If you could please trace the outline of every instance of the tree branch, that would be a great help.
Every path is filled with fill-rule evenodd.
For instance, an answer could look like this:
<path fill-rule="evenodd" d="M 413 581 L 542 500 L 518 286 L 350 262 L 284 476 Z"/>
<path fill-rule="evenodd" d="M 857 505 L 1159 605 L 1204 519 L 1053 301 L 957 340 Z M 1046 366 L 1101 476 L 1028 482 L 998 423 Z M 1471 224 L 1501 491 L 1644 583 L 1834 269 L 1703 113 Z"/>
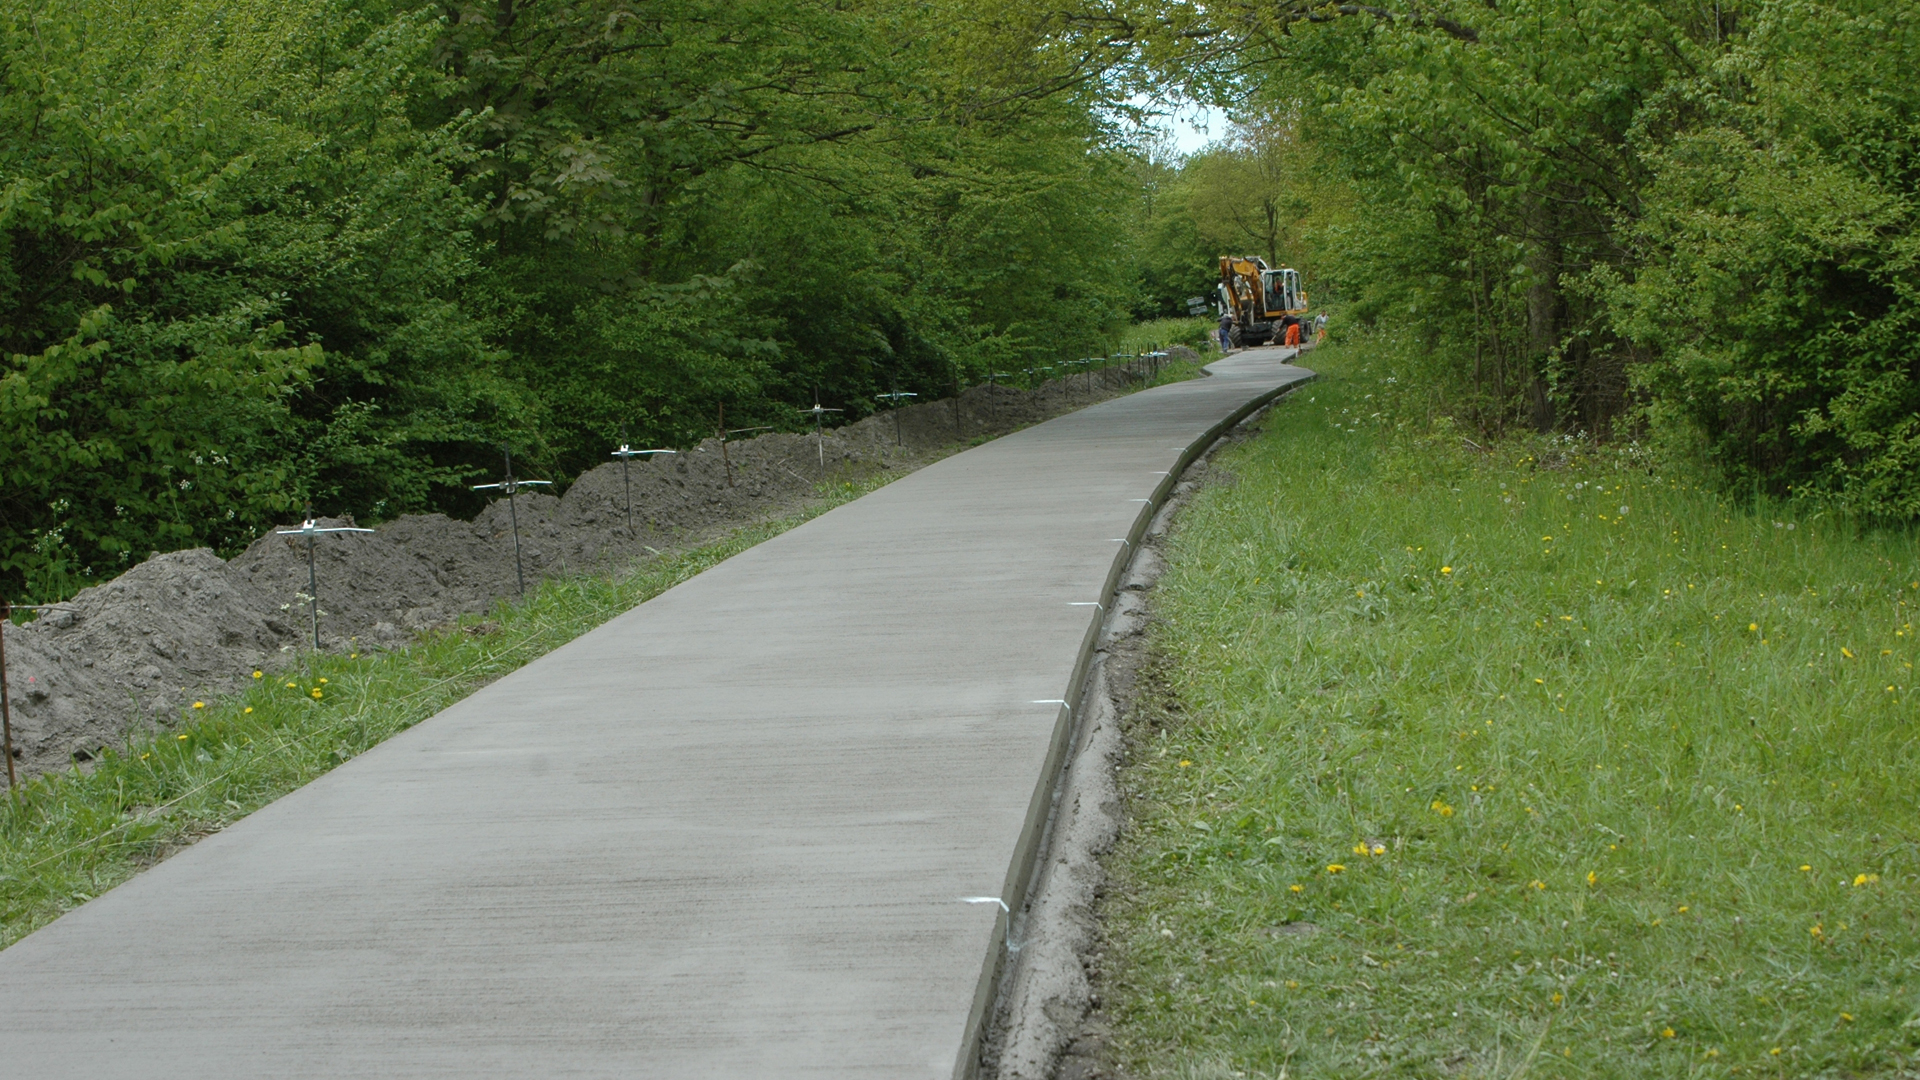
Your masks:
<path fill-rule="evenodd" d="M 1477 29 L 1444 17 L 1422 15 L 1417 12 L 1402 16 L 1381 7 L 1357 4 L 1338 4 L 1305 9 L 1295 8 L 1283 10 L 1283 21 L 1330 22 L 1341 16 L 1371 15 L 1378 21 L 1392 23 L 1404 19 L 1413 27 L 1434 27 L 1459 40 L 1477 44 L 1480 40 Z"/>

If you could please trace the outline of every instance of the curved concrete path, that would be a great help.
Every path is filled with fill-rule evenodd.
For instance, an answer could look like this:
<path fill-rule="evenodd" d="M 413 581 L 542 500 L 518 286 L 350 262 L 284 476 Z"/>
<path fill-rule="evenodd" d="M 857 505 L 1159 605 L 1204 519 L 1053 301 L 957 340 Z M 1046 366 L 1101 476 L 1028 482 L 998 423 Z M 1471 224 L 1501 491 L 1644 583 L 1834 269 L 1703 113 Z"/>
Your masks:
<path fill-rule="evenodd" d="M 962 898 L 1019 897 L 1068 727 L 1066 709 L 1125 554 L 1182 466 L 1226 425 L 1310 372 L 1282 363 L 1291 351 L 1262 348 L 1214 364 L 1215 376 L 1119 398 L 946 459 L 744 553 L 604 625 L 58 920 L 0 955 L 0 1073 L 24 1078 L 501 1077 L 947 1078 L 968 1075 L 1006 924 L 999 905 Z"/>

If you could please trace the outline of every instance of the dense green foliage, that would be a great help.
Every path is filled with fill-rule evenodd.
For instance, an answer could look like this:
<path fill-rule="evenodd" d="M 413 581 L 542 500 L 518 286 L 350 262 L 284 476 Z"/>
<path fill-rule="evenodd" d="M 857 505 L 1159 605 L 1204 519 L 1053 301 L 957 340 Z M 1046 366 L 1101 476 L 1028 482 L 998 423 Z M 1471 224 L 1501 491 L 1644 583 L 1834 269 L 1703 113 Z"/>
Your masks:
<path fill-rule="evenodd" d="M 156 7 L 111 0 L 7 0 L 0 4 L 0 583 L 13 595 L 60 596 L 160 549 L 207 543 L 229 550 L 306 502 L 368 518 L 475 505 L 464 487 L 511 446 L 533 469 L 564 477 L 598 462 L 623 429 L 640 442 L 684 444 L 711 431 L 720 405 L 740 424 L 793 424 L 816 396 L 859 415 L 889 386 L 936 394 L 994 367 L 1097 350 L 1130 309 L 1128 154 L 1087 84 L 1085 65 L 962 5 L 708 0 L 457 3 L 414 8 L 367 0 L 198 0 Z"/>
<path fill-rule="evenodd" d="M 720 405 L 741 425 L 790 425 L 816 397 L 857 417 L 893 386 L 930 395 L 1003 371 L 1102 350 L 1125 318 L 1176 317 L 1211 287 L 1214 256 L 1245 252 L 1303 268 L 1315 300 L 1343 302 L 1348 323 L 1418 329 L 1446 412 L 1492 430 L 1513 424 L 1639 438 L 1712 461 L 1736 490 L 1807 493 L 1888 519 L 1920 516 L 1920 364 L 1913 223 L 1920 110 L 1920 16 L 1911 5 L 1851 0 L 1748 0 L 1705 7 L 1673 0 L 1450 0 L 1412 5 L 1082 3 L 1041 10 L 1003 0 L 660 0 L 516 0 L 409 7 L 378 0 L 190 0 L 158 10 L 117 0 L 0 0 L 0 589 L 61 596 L 157 549 L 207 543 L 228 551 L 306 502 L 365 518 L 478 505 L 466 488 L 510 447 L 535 471 L 563 478 L 598 461 L 615 438 L 683 445 L 711 431 Z M 1235 110 L 1231 135 L 1188 160 L 1134 147 L 1127 131 L 1143 90 L 1206 96 Z"/>
<path fill-rule="evenodd" d="M 1513 425 L 1655 439 L 1670 451 L 1707 457 L 1734 490 L 1809 493 L 1875 517 L 1920 518 L 1920 270 L 1913 230 L 1920 159 L 1920 7 L 1867 0 L 1750 0 L 1706 6 L 1663 0 L 1444 0 L 1438 3 L 1132 5 L 1116 0 L 1093 32 L 1129 38 L 1159 73 L 1236 110 L 1236 136 L 1178 170 L 1186 198 L 1162 222 L 1170 244 L 1209 239 L 1309 268 L 1317 299 L 1339 296 L 1350 321 L 1419 331 L 1447 411 L 1491 430 Z"/>

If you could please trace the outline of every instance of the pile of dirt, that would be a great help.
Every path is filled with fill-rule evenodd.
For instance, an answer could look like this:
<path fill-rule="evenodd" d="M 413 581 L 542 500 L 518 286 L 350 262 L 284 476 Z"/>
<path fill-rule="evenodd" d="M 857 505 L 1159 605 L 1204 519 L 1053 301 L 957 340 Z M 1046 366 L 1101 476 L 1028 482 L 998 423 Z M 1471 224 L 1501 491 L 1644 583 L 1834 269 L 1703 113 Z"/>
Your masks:
<path fill-rule="evenodd" d="M 471 522 L 436 514 L 404 516 L 367 533 L 335 533 L 312 541 L 322 647 L 333 650 L 394 648 L 517 593 L 514 520 L 526 579 L 619 570 L 639 559 L 701 543 L 737 528 L 794 513 L 818 497 L 822 481 L 860 479 L 881 471 L 910 471 L 966 445 L 1102 401 L 1138 385 L 1144 372 L 1118 367 L 1054 380 L 1030 391 L 991 385 L 971 388 L 957 398 L 904 407 L 815 435 L 778 433 L 724 444 L 714 439 L 674 455 L 607 464 L 576 478 L 558 497 L 531 489 L 490 504 Z M 87 589 L 27 625 L 6 628 L 15 759 L 27 776 L 93 759 L 101 749 L 176 722 L 194 701 L 239 690 L 256 670 L 274 670 L 311 648 L 307 540 L 268 533 L 229 562 L 206 548 L 156 555 L 107 583 Z M 322 519 L 321 526 L 352 525 L 348 520 Z"/>

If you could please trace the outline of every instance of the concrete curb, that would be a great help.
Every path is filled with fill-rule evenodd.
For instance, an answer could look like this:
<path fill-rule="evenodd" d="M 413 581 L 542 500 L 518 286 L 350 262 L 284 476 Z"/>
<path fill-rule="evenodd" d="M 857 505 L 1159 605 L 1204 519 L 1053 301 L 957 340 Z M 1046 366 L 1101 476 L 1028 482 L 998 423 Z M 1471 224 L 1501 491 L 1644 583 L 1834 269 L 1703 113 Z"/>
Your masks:
<path fill-rule="evenodd" d="M 1022 910 L 1040 858 L 1045 855 L 1044 841 L 1057 789 L 1063 777 L 1070 747 L 1076 742 L 1091 666 L 1107 616 L 1154 516 L 1167 501 L 1187 469 L 1231 430 L 1278 399 L 1318 379 L 1317 373 L 1258 395 L 1209 428 L 1188 445 L 1136 515 L 1102 585 L 1098 605 L 1079 648 L 1058 715 L 1045 765 L 1030 801 L 1028 811 L 1000 897 L 1005 906 L 996 923 L 997 946 L 984 958 L 981 976 L 967 1024 L 967 1035 L 953 1073 L 955 1080 L 976 1080 L 979 1073 L 981 1047 L 1008 960 L 1007 944 L 1013 913 Z M 1302 349 L 1287 359 L 1297 359 Z"/>

